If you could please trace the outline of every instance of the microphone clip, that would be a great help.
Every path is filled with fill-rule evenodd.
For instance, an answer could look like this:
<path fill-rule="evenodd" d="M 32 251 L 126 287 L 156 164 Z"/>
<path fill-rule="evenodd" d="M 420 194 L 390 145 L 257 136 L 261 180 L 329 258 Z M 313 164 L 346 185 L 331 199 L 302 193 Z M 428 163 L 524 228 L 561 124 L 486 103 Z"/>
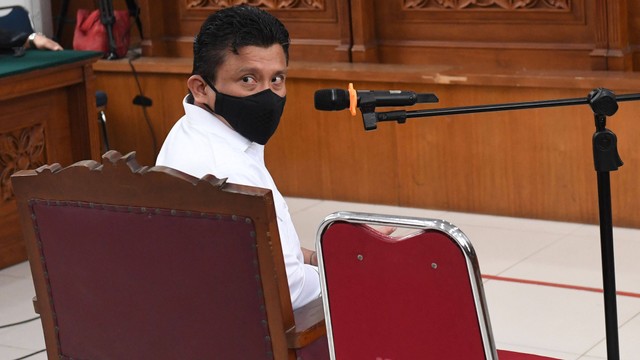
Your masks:
<path fill-rule="evenodd" d="M 407 117 L 407 111 L 403 110 L 390 111 L 386 112 L 375 112 L 376 104 L 376 97 L 372 94 L 365 93 L 360 96 L 360 100 L 358 106 L 362 114 L 364 127 L 366 131 L 375 130 L 378 122 L 389 121 L 395 121 L 400 124 L 405 124 Z M 438 98 L 432 94 L 424 94 L 425 98 L 422 102 L 437 102 Z"/>
<path fill-rule="evenodd" d="M 365 130 L 373 130 L 377 128 L 377 115 L 375 111 L 376 103 L 376 98 L 371 94 L 366 93 L 361 95 L 358 107 L 362 113 Z"/>

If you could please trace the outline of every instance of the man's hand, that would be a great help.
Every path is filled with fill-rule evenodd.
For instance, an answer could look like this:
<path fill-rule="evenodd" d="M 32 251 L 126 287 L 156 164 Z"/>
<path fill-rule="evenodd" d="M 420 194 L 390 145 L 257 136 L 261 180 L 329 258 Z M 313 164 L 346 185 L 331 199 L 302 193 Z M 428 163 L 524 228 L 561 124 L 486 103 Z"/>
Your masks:
<path fill-rule="evenodd" d="M 312 250 L 304 248 L 301 248 L 302 254 L 303 252 L 304 263 L 309 265 L 318 266 L 318 261 L 316 252 Z"/>
<path fill-rule="evenodd" d="M 32 41 L 28 40 L 24 47 L 31 48 L 33 43 L 36 49 L 47 50 L 51 50 L 56 51 L 63 50 L 62 46 L 53 40 L 40 33 L 35 33 Z"/>
<path fill-rule="evenodd" d="M 389 226 L 382 226 L 378 227 L 374 227 L 375 230 L 385 235 L 390 235 L 397 230 L 397 227 Z"/>

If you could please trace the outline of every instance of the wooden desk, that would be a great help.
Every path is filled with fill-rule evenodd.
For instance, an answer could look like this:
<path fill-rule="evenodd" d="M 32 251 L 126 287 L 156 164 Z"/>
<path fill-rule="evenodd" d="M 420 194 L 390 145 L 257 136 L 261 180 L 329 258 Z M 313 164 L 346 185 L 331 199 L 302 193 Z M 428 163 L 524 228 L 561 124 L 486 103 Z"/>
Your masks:
<path fill-rule="evenodd" d="M 19 170 L 36 168 L 44 164 L 57 162 L 64 166 L 83 159 L 100 159 L 100 141 L 96 113 L 94 79 L 92 64 L 100 57 L 101 53 L 70 51 L 53 52 L 45 51 L 28 51 L 22 58 L 9 55 L 0 55 L 0 269 L 27 259 L 22 240 L 10 178 L 11 174 Z"/>

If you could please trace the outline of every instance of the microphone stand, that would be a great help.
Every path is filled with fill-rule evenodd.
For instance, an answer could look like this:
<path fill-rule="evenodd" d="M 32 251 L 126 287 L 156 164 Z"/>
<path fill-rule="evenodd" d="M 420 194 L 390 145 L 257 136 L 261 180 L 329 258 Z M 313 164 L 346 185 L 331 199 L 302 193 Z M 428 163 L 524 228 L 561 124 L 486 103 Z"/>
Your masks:
<path fill-rule="evenodd" d="M 396 121 L 400 123 L 405 123 L 407 118 L 427 117 L 513 110 L 566 106 L 589 104 L 593 110 L 596 129 L 592 141 L 593 148 L 594 166 L 597 173 L 597 182 L 599 209 L 599 217 L 605 315 L 607 354 L 608 360 L 616 360 L 620 358 L 619 346 L 615 275 L 611 195 L 610 172 L 618 169 L 623 163 L 619 156 L 617 149 L 617 137 L 612 131 L 606 128 L 607 117 L 615 114 L 618 109 L 617 102 L 640 100 L 640 94 L 631 94 L 616 96 L 612 91 L 602 88 L 598 88 L 591 91 L 586 98 L 580 98 L 527 102 L 461 107 L 434 109 L 430 110 L 375 112 L 375 105 L 366 99 L 361 99 L 359 106 L 363 116 L 365 130 L 374 130 L 377 126 L 377 122 L 386 121 Z"/>

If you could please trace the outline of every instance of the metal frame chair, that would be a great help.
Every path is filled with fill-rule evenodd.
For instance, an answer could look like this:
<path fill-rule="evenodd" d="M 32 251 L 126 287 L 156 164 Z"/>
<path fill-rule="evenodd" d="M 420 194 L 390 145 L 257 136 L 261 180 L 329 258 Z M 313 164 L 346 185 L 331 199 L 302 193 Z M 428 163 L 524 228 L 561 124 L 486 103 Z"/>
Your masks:
<path fill-rule="evenodd" d="M 497 350 L 494 341 L 477 257 L 471 243 L 464 233 L 454 225 L 443 220 L 349 212 L 337 212 L 325 218 L 318 230 L 316 241 L 323 296 L 327 334 L 331 359 L 498 359 L 549 359 L 541 356 Z M 372 226 L 392 226 L 414 231 L 401 237 L 384 235 Z"/>

